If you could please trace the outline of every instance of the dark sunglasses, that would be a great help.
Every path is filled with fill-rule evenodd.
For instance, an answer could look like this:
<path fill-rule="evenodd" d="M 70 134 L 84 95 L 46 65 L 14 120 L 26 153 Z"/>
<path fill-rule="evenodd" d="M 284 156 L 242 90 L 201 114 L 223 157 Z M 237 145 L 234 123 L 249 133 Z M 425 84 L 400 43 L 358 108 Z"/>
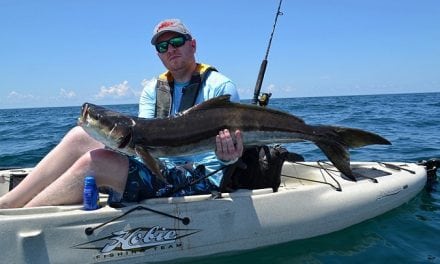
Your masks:
<path fill-rule="evenodd" d="M 183 36 L 180 36 L 174 37 L 168 40 L 160 42 L 155 44 L 155 47 L 158 53 L 163 53 L 167 52 L 169 44 L 176 48 L 180 47 L 184 45 L 186 41 L 191 39 L 190 37 L 181 35 Z"/>

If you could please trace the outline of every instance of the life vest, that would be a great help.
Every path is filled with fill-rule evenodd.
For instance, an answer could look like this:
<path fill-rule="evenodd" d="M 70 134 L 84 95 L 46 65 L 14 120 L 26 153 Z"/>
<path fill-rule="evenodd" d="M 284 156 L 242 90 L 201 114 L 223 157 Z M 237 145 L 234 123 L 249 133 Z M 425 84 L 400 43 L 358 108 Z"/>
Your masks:
<path fill-rule="evenodd" d="M 156 85 L 156 96 L 155 117 L 162 118 L 167 117 L 171 114 L 172 98 L 174 87 L 174 81 L 171 73 L 168 71 L 159 76 Z M 213 67 L 206 64 L 198 64 L 195 70 L 193 73 L 189 84 L 183 88 L 181 102 L 178 111 L 180 112 L 192 107 L 195 103 L 201 87 L 206 78 L 211 71 L 218 71 Z"/>

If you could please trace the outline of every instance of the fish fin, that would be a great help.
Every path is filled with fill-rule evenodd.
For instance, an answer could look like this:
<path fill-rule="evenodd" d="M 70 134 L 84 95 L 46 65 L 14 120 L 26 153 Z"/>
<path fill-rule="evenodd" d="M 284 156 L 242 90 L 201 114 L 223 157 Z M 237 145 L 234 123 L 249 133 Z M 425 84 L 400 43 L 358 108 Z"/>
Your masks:
<path fill-rule="evenodd" d="M 182 114 L 185 114 L 189 112 L 195 111 L 208 109 L 226 105 L 231 103 L 230 99 L 231 95 L 229 94 L 225 94 L 227 95 L 223 95 L 216 97 L 212 98 L 194 106 L 182 112 Z"/>
<path fill-rule="evenodd" d="M 135 150 L 137 154 L 141 157 L 146 166 L 151 170 L 151 172 L 163 181 L 168 184 L 168 182 L 166 178 L 162 175 L 158 162 L 149 152 L 142 147 L 140 146 L 135 146 Z"/>
<path fill-rule="evenodd" d="M 342 144 L 338 142 L 332 141 L 319 141 L 315 143 L 325 154 L 337 169 L 347 177 L 352 180 L 356 181 L 350 166 L 350 158 L 349 153 L 347 147 Z"/>
<path fill-rule="evenodd" d="M 251 104 L 242 104 L 230 101 L 231 95 L 229 94 L 225 94 L 212 98 L 194 106 L 178 114 L 178 116 L 188 114 L 195 111 L 199 111 L 211 109 L 216 108 L 222 108 L 234 106 L 238 109 L 263 111 L 268 112 L 272 114 L 285 116 L 289 118 L 295 118 L 297 122 L 304 124 L 305 123 L 302 119 L 287 112 L 276 109 L 268 108 L 269 107 L 263 108 L 259 106 Z M 231 113 L 233 110 L 231 108 Z"/>

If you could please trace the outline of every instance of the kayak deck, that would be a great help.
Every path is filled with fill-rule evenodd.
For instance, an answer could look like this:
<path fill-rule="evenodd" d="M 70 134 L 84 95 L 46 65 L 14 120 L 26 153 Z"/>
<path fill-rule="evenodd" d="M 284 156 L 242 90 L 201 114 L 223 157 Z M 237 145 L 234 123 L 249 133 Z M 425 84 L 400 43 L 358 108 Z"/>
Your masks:
<path fill-rule="evenodd" d="M 0 244 L 5 249 L 3 258 L 12 263 L 24 263 L 31 258 L 43 262 L 83 263 L 111 261 L 127 263 L 152 262 L 199 256 L 231 251 L 250 249 L 300 239 L 308 238 L 340 230 L 384 213 L 405 203 L 422 190 L 426 182 L 426 167 L 411 163 L 351 162 L 352 168 L 358 182 L 345 179 L 331 164 L 324 162 L 286 162 L 282 169 L 281 186 L 275 194 L 271 188 L 254 190 L 239 190 L 231 193 L 150 199 L 134 204 L 128 204 L 123 208 L 112 208 L 105 205 L 106 196 L 101 196 L 102 208 L 94 211 L 83 211 L 81 205 L 65 206 L 50 206 L 34 208 L 6 209 L 0 210 L 0 233 L 2 237 Z M 6 179 L 14 173 L 2 171 L 0 177 Z"/>

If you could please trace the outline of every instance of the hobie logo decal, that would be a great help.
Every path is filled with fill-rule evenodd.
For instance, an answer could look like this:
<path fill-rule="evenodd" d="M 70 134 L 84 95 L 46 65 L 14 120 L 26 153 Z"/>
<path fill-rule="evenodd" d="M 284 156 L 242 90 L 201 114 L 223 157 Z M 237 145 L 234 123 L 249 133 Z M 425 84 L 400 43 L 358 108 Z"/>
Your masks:
<path fill-rule="evenodd" d="M 112 251 L 116 249 L 121 250 L 126 250 L 141 249 L 175 242 L 177 238 L 177 234 L 175 230 L 170 230 L 156 226 L 149 229 L 141 228 L 135 229 L 131 231 L 121 231 L 113 233 L 113 237 L 110 237 L 111 242 L 107 243 L 101 251 L 101 253 L 107 253 Z"/>
<path fill-rule="evenodd" d="M 74 246 L 73 248 L 80 249 L 97 249 L 103 254 L 109 253 L 113 251 L 144 251 L 153 248 L 157 248 L 164 245 L 171 244 L 175 244 L 179 238 L 191 235 L 200 231 L 201 230 L 187 229 L 170 229 L 158 226 L 154 226 L 150 228 L 142 227 L 125 231 L 124 230 L 113 232 L 110 236 Z"/>

